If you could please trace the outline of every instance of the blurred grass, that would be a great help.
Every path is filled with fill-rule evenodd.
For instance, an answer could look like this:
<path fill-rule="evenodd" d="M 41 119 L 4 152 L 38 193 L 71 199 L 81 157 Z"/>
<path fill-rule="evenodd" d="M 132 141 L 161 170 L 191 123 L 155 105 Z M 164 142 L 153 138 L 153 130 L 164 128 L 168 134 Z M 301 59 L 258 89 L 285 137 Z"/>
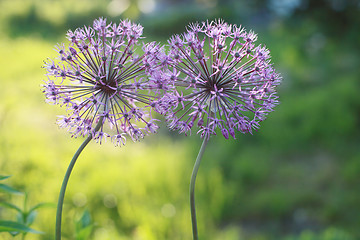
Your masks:
<path fill-rule="evenodd" d="M 187 22 L 220 16 L 233 23 L 242 23 L 247 28 L 259 32 L 259 42 L 264 42 L 270 48 L 275 66 L 283 75 L 284 81 L 279 90 L 281 103 L 254 135 L 238 135 L 236 140 L 226 141 L 221 137 L 211 139 L 198 176 L 196 194 L 200 238 L 213 240 L 279 240 L 351 240 L 360 238 L 360 193 L 358 189 L 360 181 L 360 138 L 359 54 L 357 22 L 345 27 L 346 31 L 339 35 L 340 29 L 334 28 L 323 19 L 300 11 L 291 18 L 272 17 L 269 22 L 260 1 L 249 4 L 227 1 L 212 8 L 190 1 L 191 9 L 184 3 L 158 1 L 161 13 L 141 14 L 133 1 L 121 17 L 129 17 L 144 25 L 148 40 L 159 40 L 164 44 L 169 34 L 183 32 Z M 45 104 L 40 85 L 45 77 L 41 66 L 44 59 L 57 56 L 52 47 L 58 42 L 65 42 L 65 30 L 91 23 L 95 17 L 105 16 L 114 21 L 120 16 L 109 15 L 107 5 L 102 1 L 8 1 L 0 1 L 0 168 L 2 174 L 14 176 L 10 179 L 12 186 L 29 193 L 30 205 L 42 202 L 56 202 L 64 172 L 73 153 L 81 143 L 83 139 L 73 139 L 55 124 L 56 116 L 63 113 L 64 109 Z M 91 143 L 80 157 L 72 175 L 65 200 L 64 221 L 64 239 L 74 239 L 75 222 L 87 208 L 96 224 L 91 239 L 110 239 L 179 240 L 192 238 L 188 200 L 188 184 L 194 159 L 200 146 L 199 136 L 184 137 L 168 131 L 163 124 L 159 134 L 149 136 L 139 143 L 128 142 L 124 148 L 114 148 L 110 142 L 102 145 Z M 29 239 L 53 240 L 55 209 L 42 209 L 33 227 L 46 233 L 38 236 L 28 235 Z M 0 218 L 15 217 L 0 208 Z M 345 15 L 358 19 L 349 9 Z M 0 239 L 11 239 L 4 233 L 0 233 Z M 0 193 L 0 201 L 11 197 Z M 12 202 L 24 199 L 12 197 Z"/>

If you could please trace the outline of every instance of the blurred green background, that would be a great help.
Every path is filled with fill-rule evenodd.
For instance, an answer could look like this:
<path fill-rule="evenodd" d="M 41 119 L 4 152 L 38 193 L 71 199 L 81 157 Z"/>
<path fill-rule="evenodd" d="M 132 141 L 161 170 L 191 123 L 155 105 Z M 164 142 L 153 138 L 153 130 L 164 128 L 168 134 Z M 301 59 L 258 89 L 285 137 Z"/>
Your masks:
<path fill-rule="evenodd" d="M 360 0 L 258 0 L 250 1 L 228 0 L 119 0 L 106 1 L 72 0 L 0 0 L 0 175 L 13 175 L 7 182 L 14 187 L 28 193 L 29 204 L 48 202 L 56 203 L 61 182 L 70 159 L 83 139 L 73 139 L 55 124 L 56 116 L 64 113 L 64 109 L 46 104 L 40 86 L 45 79 L 42 61 L 48 57 L 57 57 L 53 47 L 57 42 L 66 42 L 65 36 L 66 30 L 91 24 L 96 17 L 104 16 L 113 22 L 126 17 L 143 25 L 146 41 L 155 40 L 165 43 L 170 34 L 183 32 L 188 22 L 219 18 L 253 30 L 259 34 L 258 43 L 265 43 L 271 52 L 273 63 L 285 80 L 278 89 L 281 103 L 254 135 L 238 135 L 236 140 L 226 140 L 221 136 L 212 138 L 205 153 L 197 181 L 196 194 L 200 239 L 207 240 L 360 240 L 360 12 Z M 63 226 L 64 239 L 74 239 L 75 223 L 87 209 L 94 223 L 91 239 L 100 240 L 110 239 L 163 240 L 182 240 L 192 239 L 188 195 L 188 186 L 193 163 L 201 143 L 198 135 L 187 137 L 170 132 L 163 123 L 158 134 L 149 136 L 139 143 L 127 142 L 126 147 L 116 148 L 109 141 L 101 145 L 90 143 L 78 160 L 70 180 L 65 199 Z M 40 209 L 33 228 L 45 232 L 41 235 L 30 234 L 26 239 L 53 240 L 56 208 Z M 24 197 L 0 193 L 0 200 L 21 203 Z M 0 219 L 14 219 L 11 211 L 0 208 Z M 11 239 L 7 233 L 0 233 L 0 239 Z"/>

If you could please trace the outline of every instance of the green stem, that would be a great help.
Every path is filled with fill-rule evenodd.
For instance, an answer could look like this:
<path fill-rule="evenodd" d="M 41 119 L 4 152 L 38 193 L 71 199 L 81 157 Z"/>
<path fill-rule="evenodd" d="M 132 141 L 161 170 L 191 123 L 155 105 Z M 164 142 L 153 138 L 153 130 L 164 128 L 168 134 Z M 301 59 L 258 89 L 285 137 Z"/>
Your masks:
<path fill-rule="evenodd" d="M 87 145 L 91 140 L 93 136 L 94 135 L 90 134 L 89 135 L 81 145 L 74 155 L 69 165 L 65 175 L 63 181 L 60 191 L 59 196 L 57 208 L 56 219 L 56 229 L 55 240 L 61 240 L 61 228 L 62 212 L 65 193 L 68 181 L 71 174 L 73 168 L 76 162 L 76 161 L 80 154 Z M 100 117 L 98 122 L 94 129 L 94 133 L 98 131 L 99 130 L 103 123 L 103 117 Z"/>
<path fill-rule="evenodd" d="M 193 234 L 193 238 L 194 240 L 198 240 L 197 222 L 196 219 L 195 199 L 195 192 L 194 194 L 195 187 L 195 183 L 197 174 L 200 164 L 201 160 L 207 144 L 209 140 L 209 138 L 205 136 L 202 144 L 197 157 L 195 163 L 191 177 L 190 186 L 190 201 L 191 215 Z"/>

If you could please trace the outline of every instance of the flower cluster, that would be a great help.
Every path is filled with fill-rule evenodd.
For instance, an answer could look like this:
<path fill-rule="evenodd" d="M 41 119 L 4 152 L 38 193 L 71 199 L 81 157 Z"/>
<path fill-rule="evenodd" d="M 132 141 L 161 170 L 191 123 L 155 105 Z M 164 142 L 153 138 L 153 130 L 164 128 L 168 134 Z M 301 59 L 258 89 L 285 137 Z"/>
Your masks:
<path fill-rule="evenodd" d="M 57 59 L 48 59 L 43 67 L 47 70 L 48 79 L 43 86 L 43 91 L 48 102 L 61 105 L 66 107 L 68 115 L 60 117 L 58 121 L 59 126 L 69 129 L 74 137 L 91 135 L 100 142 L 109 136 L 116 145 L 124 144 L 128 134 L 134 141 L 151 132 L 155 132 L 158 127 L 148 110 L 157 104 L 161 92 L 167 85 L 157 78 L 155 73 L 161 65 L 162 48 L 154 43 L 142 44 L 143 53 L 139 55 L 135 54 L 136 46 L 140 45 L 139 39 L 141 38 L 143 27 L 128 20 L 122 21 L 118 24 L 107 23 L 106 19 L 100 18 L 95 20 L 92 27 L 79 28 L 74 31 L 68 31 L 67 37 L 70 42 L 68 46 L 61 44 L 55 48 L 59 55 Z M 101 129 L 95 133 L 94 129 L 100 120 Z M 113 131 L 108 131 L 110 127 Z"/>
<path fill-rule="evenodd" d="M 186 32 L 181 35 L 173 35 L 168 42 L 170 47 L 167 62 L 167 67 L 163 73 L 173 87 L 162 99 L 162 110 L 165 114 L 170 128 L 186 134 L 190 133 L 194 125 L 198 125 L 201 137 L 206 138 L 216 134 L 216 129 L 219 128 L 223 136 L 227 139 L 231 136 L 235 139 L 235 130 L 246 133 L 258 128 L 260 122 L 264 120 L 266 116 L 279 103 L 274 87 L 281 83 L 281 76 L 271 67 L 269 50 L 264 46 L 254 44 L 258 37 L 253 31 L 247 32 L 241 27 L 218 21 L 189 24 Z"/>
<path fill-rule="evenodd" d="M 127 135 L 136 140 L 157 129 L 156 120 L 151 117 L 151 108 L 165 115 L 171 129 L 187 134 L 197 125 L 201 137 L 208 138 L 219 129 L 225 138 L 235 137 L 235 130 L 244 133 L 252 133 L 273 109 L 278 103 L 275 87 L 281 83 L 281 77 L 272 67 L 269 50 L 264 46 L 255 44 L 257 36 L 253 31 L 248 32 L 241 27 L 228 24 L 221 20 L 209 22 L 195 23 L 189 25 L 186 32 L 180 35 L 173 35 L 168 42 L 170 50 L 166 55 L 162 48 L 154 42 L 142 45 L 142 54 L 136 56 L 135 51 L 144 28 L 127 20 L 121 21 L 118 25 L 106 22 L 106 19 L 100 18 L 95 20 L 92 27 L 79 28 L 68 32 L 69 46 L 61 44 L 56 47 L 59 56 L 56 60 L 49 59 L 45 63 L 48 78 L 43 87 L 48 102 L 67 107 L 68 115 L 60 117 L 57 124 L 70 130 L 74 136 L 85 136 L 89 134 L 100 141 L 109 136 L 116 145 L 124 144 Z M 93 131 L 100 120 L 100 131 Z M 111 137 L 107 128 L 114 129 Z"/>

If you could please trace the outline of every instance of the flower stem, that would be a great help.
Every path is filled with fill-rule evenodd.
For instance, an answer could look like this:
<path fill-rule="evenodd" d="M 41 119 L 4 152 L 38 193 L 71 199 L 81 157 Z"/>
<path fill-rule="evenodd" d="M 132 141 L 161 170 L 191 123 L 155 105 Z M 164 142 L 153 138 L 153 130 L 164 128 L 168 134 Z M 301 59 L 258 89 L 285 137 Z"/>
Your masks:
<path fill-rule="evenodd" d="M 55 240 L 61 240 L 61 229 L 62 211 L 65 193 L 68 181 L 71 174 L 73 168 L 80 154 L 87 145 L 91 140 L 93 138 L 93 134 L 89 134 L 89 135 L 81 145 L 75 153 L 69 165 L 64 177 L 62 185 L 60 191 L 58 201 L 56 217 L 56 227 Z M 101 116 L 96 126 L 95 127 L 93 132 L 94 134 L 99 130 L 103 123 L 103 116 Z"/>
<path fill-rule="evenodd" d="M 190 201 L 191 215 L 193 234 L 193 238 L 194 240 L 198 240 L 197 222 L 196 219 L 195 199 L 194 191 L 195 189 L 195 183 L 197 174 L 200 164 L 201 160 L 207 144 L 209 140 L 209 138 L 205 136 L 202 144 L 195 162 L 195 164 L 192 172 L 190 184 Z"/>

